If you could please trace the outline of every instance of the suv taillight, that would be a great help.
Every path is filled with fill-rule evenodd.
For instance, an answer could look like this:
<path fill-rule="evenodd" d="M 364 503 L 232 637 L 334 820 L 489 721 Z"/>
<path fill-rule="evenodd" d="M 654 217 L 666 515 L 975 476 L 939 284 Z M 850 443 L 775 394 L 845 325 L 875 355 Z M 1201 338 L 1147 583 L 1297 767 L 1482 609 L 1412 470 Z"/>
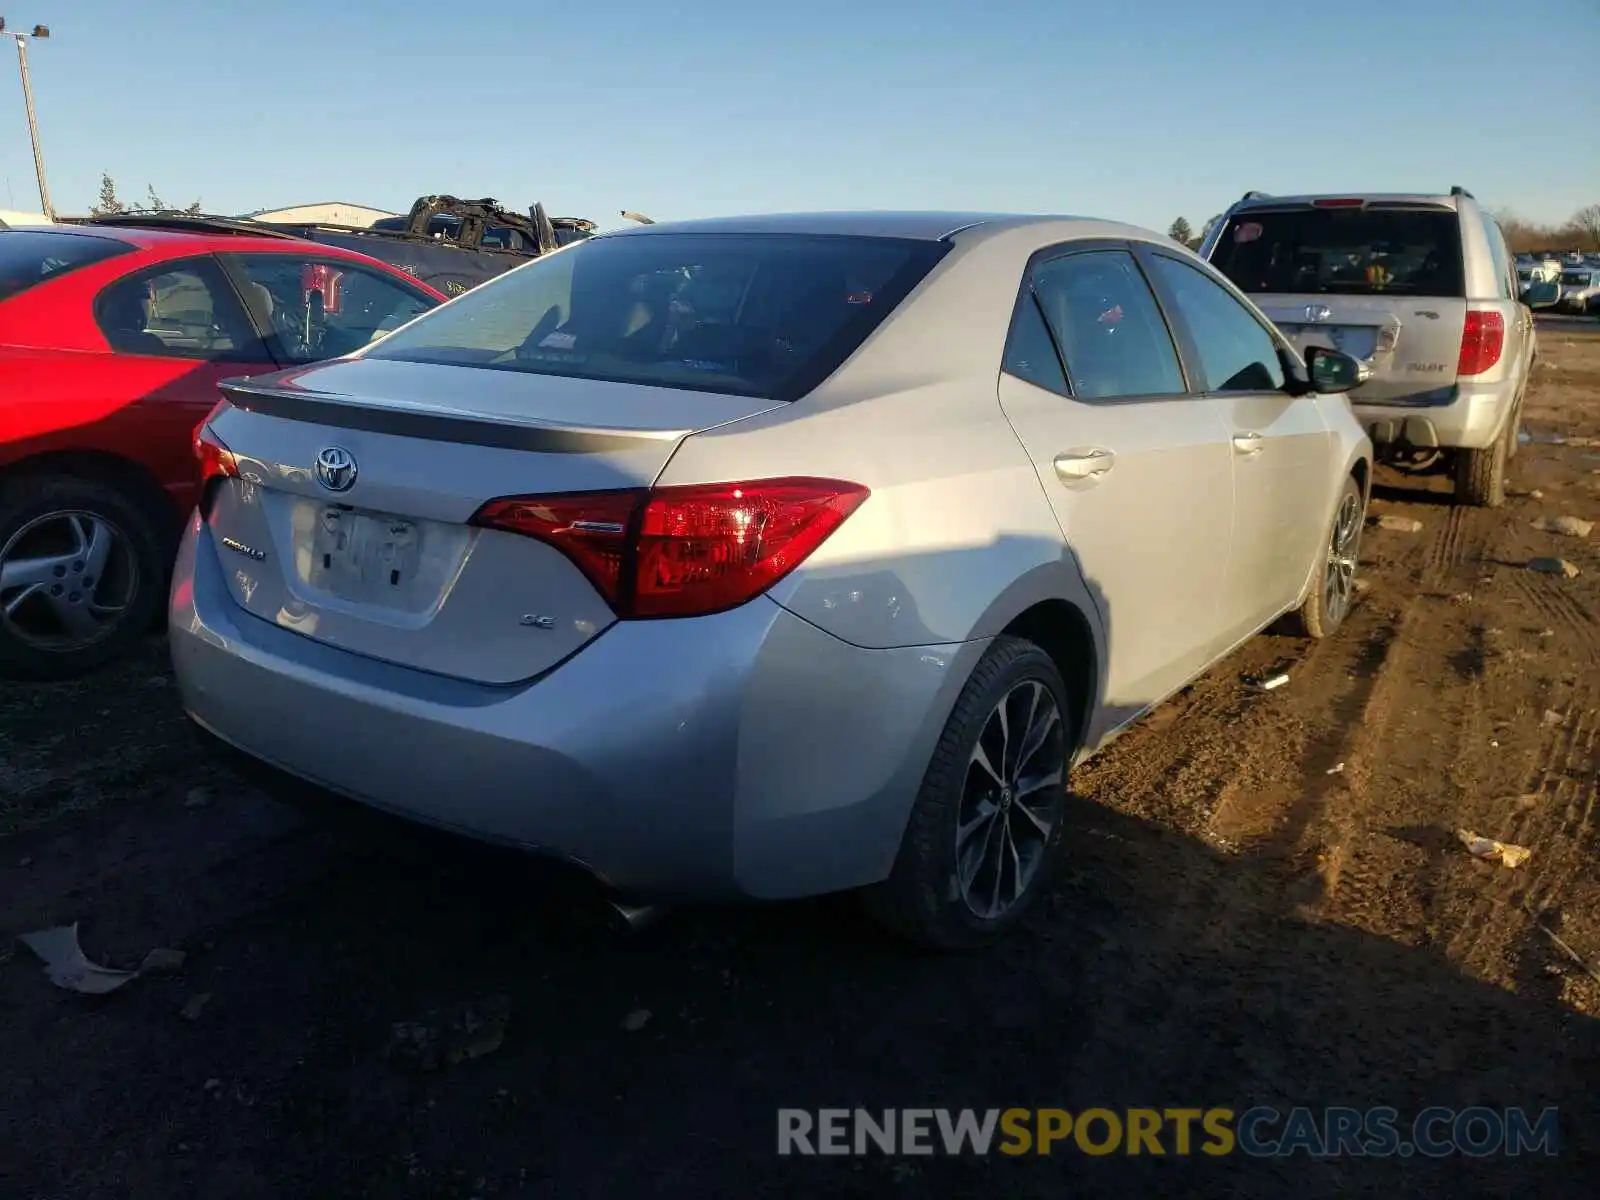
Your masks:
<path fill-rule="evenodd" d="M 203 516 L 208 509 L 212 480 L 239 476 L 235 455 L 210 428 L 210 422 L 227 403 L 224 399 L 214 406 L 206 418 L 195 427 L 192 438 L 192 449 L 198 464 L 201 484 L 200 506 Z"/>
<path fill-rule="evenodd" d="M 498 499 L 485 504 L 473 518 L 473 525 L 531 536 L 560 550 L 580 569 L 621 618 L 632 619 L 706 615 L 739 606 L 766 591 L 806 559 L 870 495 L 867 488 L 848 482 L 809 478 L 785 478 L 760 481 Z"/>
<path fill-rule="evenodd" d="M 1500 360 L 1504 346 L 1505 326 L 1503 317 L 1499 312 L 1490 310 L 1469 310 L 1465 316 L 1458 366 L 1458 376 L 1475 376 L 1491 370 Z"/>

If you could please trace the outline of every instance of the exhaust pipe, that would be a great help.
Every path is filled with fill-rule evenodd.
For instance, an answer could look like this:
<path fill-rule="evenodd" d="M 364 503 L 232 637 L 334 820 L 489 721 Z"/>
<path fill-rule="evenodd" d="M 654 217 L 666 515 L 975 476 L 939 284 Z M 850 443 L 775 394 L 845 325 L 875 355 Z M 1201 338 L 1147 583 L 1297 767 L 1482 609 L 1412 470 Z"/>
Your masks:
<path fill-rule="evenodd" d="M 634 905 L 615 900 L 606 900 L 605 906 L 610 925 L 619 933 L 637 933 L 652 925 L 663 915 L 665 910 L 655 905 Z"/>

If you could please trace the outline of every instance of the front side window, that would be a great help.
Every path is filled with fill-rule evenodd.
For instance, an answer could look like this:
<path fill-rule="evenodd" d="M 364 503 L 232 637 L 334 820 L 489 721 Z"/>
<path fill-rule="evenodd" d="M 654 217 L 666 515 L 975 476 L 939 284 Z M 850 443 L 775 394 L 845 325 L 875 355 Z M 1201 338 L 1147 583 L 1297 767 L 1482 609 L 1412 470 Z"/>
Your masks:
<path fill-rule="evenodd" d="M 441 303 L 432 296 L 397 279 L 345 260 L 310 257 L 289 253 L 230 255 L 243 278 L 245 297 L 259 322 L 273 330 L 275 354 L 285 362 L 308 362 L 350 354 Z"/>
<path fill-rule="evenodd" d="M 1349 206 L 1296 208 L 1277 210 L 1250 208 L 1232 215 L 1210 254 L 1210 262 L 1247 294 L 1403 295 L 1459 298 L 1465 295 L 1459 222 L 1455 211 Z"/>
<path fill-rule="evenodd" d="M 1184 378 L 1171 337 L 1150 289 L 1130 252 L 1116 250 L 1078 253 L 1047 261 L 1034 269 L 1034 287 L 1039 305 L 1062 353 L 1073 395 L 1082 399 L 1113 399 L 1184 394 Z"/>
<path fill-rule="evenodd" d="M 128 243 L 103 237 L 34 230 L 0 230 L 0 301 L 4 301 L 32 287 L 73 270 L 88 266 L 133 249 Z"/>
<path fill-rule="evenodd" d="M 102 290 L 93 304 L 96 321 L 112 350 L 120 353 L 204 360 L 255 361 L 266 359 L 266 353 L 218 265 L 209 258 L 196 258 L 165 264 L 118 280 Z"/>
<path fill-rule="evenodd" d="M 868 237 L 773 234 L 638 233 L 588 239 L 502 275 L 376 346 L 370 356 L 782 399 L 796 399 L 840 366 L 948 250 L 942 243 Z"/>
<path fill-rule="evenodd" d="M 1178 315 L 1191 334 L 1198 353 L 1207 391 L 1220 392 L 1280 390 L 1286 381 L 1276 342 L 1256 318 L 1231 294 L 1195 266 L 1158 253 L 1151 258 L 1155 276 L 1169 292 Z"/>

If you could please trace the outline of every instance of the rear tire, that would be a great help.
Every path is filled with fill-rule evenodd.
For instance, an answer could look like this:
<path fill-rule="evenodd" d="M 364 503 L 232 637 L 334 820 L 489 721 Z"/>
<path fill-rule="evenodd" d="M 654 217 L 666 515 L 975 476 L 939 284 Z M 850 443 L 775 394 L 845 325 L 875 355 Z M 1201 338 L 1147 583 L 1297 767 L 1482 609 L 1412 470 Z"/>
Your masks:
<path fill-rule="evenodd" d="M 869 915 L 897 934 L 929 948 L 950 951 L 975 949 L 997 940 L 1021 921 L 1048 883 L 1064 823 L 1067 768 L 1076 743 L 1077 713 L 1054 661 L 1038 646 L 1021 638 L 1001 635 L 980 660 L 951 713 L 916 798 L 890 878 L 861 894 Z"/>
<path fill-rule="evenodd" d="M 1355 478 L 1349 477 L 1341 490 L 1324 548 L 1325 560 L 1308 596 L 1295 616 L 1295 622 L 1302 636 L 1318 640 L 1331 636 L 1339 628 L 1353 604 L 1355 580 L 1365 516 L 1365 502 L 1361 486 Z"/>
<path fill-rule="evenodd" d="M 164 602 L 168 569 L 165 544 L 145 510 L 116 487 L 99 481 L 71 476 L 25 476 L 0 487 L 0 582 L 0 617 L 0 675 L 36 680 L 59 680 L 77 677 L 122 656 L 148 632 Z M 97 531 L 111 539 L 97 575 L 87 549 Z M 72 553 L 79 542 L 86 550 L 84 557 Z"/>
<path fill-rule="evenodd" d="M 1513 435 L 1509 424 L 1492 445 L 1480 450 L 1457 450 L 1455 495 L 1458 503 L 1479 507 L 1494 508 L 1504 504 L 1508 454 L 1507 443 Z"/>

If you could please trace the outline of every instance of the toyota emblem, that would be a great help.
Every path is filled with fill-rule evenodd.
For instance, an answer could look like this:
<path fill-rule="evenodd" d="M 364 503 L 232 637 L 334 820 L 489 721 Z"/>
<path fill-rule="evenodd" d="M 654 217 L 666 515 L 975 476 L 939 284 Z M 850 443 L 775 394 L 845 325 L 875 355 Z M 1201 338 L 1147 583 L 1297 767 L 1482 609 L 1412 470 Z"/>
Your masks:
<path fill-rule="evenodd" d="M 1327 319 L 1332 315 L 1332 311 L 1328 306 L 1320 304 L 1308 304 L 1304 311 L 1305 319 L 1310 322 L 1319 322 Z"/>
<path fill-rule="evenodd" d="M 334 445 L 320 451 L 315 461 L 315 472 L 318 482 L 330 491 L 347 492 L 355 483 L 358 472 L 356 461 L 350 452 Z"/>

